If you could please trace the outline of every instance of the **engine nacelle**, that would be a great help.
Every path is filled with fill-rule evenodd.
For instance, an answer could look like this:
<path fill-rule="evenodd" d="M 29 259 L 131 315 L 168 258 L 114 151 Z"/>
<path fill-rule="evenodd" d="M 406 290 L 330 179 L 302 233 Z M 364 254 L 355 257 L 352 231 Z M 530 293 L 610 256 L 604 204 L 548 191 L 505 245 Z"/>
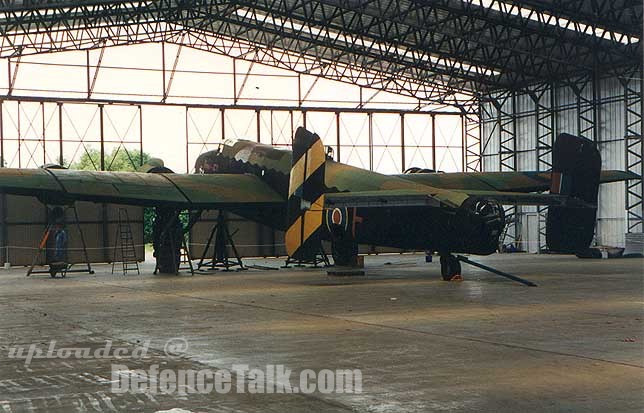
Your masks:
<path fill-rule="evenodd" d="M 496 201 L 483 198 L 471 197 L 463 203 L 457 212 L 454 218 L 454 225 L 459 235 L 455 241 L 457 244 L 454 250 L 470 251 L 470 252 L 484 255 L 494 253 L 498 247 L 499 238 L 505 225 L 505 215 L 504 210 L 500 204 Z"/>

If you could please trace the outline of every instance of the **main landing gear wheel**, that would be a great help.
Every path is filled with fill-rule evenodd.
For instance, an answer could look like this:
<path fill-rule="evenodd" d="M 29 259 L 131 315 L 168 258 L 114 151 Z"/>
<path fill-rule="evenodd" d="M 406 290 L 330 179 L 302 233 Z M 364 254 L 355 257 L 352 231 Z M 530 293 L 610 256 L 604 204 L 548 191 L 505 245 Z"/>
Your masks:
<path fill-rule="evenodd" d="M 448 281 L 453 281 L 462 280 L 461 271 L 461 265 L 459 260 L 455 256 L 451 255 L 444 255 L 440 257 L 441 269 L 441 273 L 443 280 Z"/>

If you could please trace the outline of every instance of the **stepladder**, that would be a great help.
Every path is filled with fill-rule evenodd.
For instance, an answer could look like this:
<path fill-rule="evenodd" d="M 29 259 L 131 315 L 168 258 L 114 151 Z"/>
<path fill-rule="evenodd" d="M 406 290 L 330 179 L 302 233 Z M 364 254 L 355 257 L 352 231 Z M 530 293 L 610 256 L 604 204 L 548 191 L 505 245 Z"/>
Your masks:
<path fill-rule="evenodd" d="M 140 270 L 135 248 L 133 234 L 128 212 L 126 208 L 119 208 L 118 215 L 117 233 L 115 239 L 116 241 L 114 249 L 114 254 L 112 262 L 112 275 L 120 262 L 121 265 L 122 275 L 135 272 L 138 276 L 140 274 Z"/>

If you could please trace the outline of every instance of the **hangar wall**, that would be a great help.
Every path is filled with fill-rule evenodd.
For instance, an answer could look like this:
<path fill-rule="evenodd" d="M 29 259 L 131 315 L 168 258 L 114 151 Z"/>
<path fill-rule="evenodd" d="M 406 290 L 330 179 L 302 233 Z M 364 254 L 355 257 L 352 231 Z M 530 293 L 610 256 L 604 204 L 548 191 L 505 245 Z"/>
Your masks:
<path fill-rule="evenodd" d="M 47 223 L 47 209 L 35 197 L 1 195 L 0 203 L 0 263 L 9 263 L 13 266 L 26 266 L 31 264 L 38 249 L 38 242 L 42 239 Z M 93 263 L 100 262 L 109 262 L 120 259 L 120 243 L 117 244 L 119 219 L 119 208 L 125 208 L 121 205 L 107 204 L 97 204 L 86 202 L 77 202 L 76 206 L 80 225 L 86 244 L 89 261 Z M 85 262 L 81 239 L 72 210 L 66 210 L 65 220 L 69 238 L 68 259 L 70 263 L 81 263 Z M 144 260 L 143 229 L 143 209 L 138 207 L 125 207 L 129 217 L 137 259 Z M 45 254 L 40 254 L 36 263 L 40 265 L 45 263 Z"/>
<path fill-rule="evenodd" d="M 483 171 L 520 170 L 550 170 L 551 146 L 554 139 L 561 132 L 576 134 L 594 140 L 598 145 L 602 158 L 602 168 L 627 170 L 642 174 L 642 78 L 640 69 L 627 72 L 620 76 L 602 77 L 584 77 L 556 84 L 543 84 L 535 86 L 527 93 L 517 94 L 506 91 L 491 95 L 480 107 L 481 140 L 481 165 Z M 638 180 L 625 183 L 604 184 L 600 189 L 596 244 L 624 247 L 626 232 L 642 232 L 642 181 Z M 534 252 L 545 247 L 544 226 L 545 208 L 521 207 L 516 210 L 516 218 L 504 243 L 516 243 L 521 249 Z"/>

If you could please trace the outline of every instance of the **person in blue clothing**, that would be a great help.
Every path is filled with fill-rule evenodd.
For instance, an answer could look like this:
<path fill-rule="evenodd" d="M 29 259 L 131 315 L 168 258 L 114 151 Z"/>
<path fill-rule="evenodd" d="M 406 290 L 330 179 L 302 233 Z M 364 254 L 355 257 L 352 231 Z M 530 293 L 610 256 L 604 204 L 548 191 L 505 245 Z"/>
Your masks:
<path fill-rule="evenodd" d="M 66 262 L 67 256 L 68 236 L 66 230 L 62 224 L 56 224 L 55 241 L 55 251 L 54 255 L 55 261 Z"/>
<path fill-rule="evenodd" d="M 57 272 L 62 271 L 63 278 L 65 274 L 64 270 L 67 266 L 68 235 L 63 223 L 57 223 L 52 233 L 54 240 L 54 248 L 53 259 L 50 265 L 50 275 L 54 278 Z"/>

